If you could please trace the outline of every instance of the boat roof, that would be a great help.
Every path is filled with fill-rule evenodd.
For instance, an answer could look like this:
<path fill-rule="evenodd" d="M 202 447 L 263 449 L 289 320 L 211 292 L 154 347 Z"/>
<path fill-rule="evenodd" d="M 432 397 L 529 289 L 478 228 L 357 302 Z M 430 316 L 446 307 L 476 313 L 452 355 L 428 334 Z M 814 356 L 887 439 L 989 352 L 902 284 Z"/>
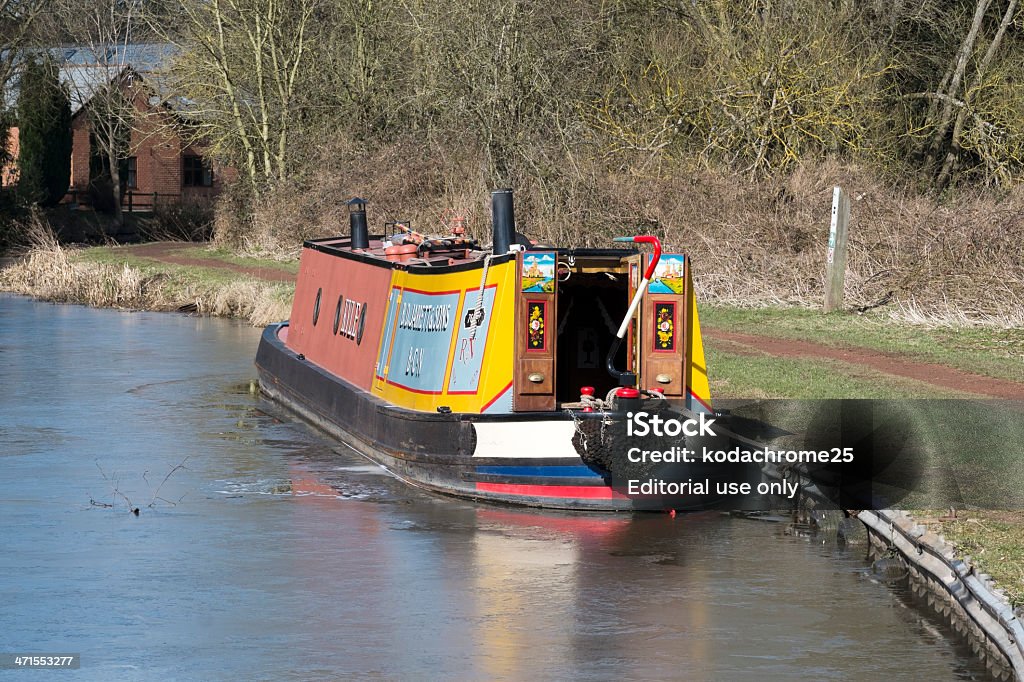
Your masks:
<path fill-rule="evenodd" d="M 474 242 L 468 249 L 464 246 L 453 249 L 439 249 L 435 255 L 423 258 L 418 257 L 403 261 L 389 259 L 384 251 L 390 244 L 384 235 L 370 235 L 368 249 L 352 249 L 350 236 L 340 236 L 304 241 L 304 247 L 327 254 L 371 263 L 379 266 L 418 272 L 452 272 L 480 267 L 491 250 L 479 248 Z M 561 256 L 571 256 L 577 258 L 612 258 L 619 259 L 640 253 L 636 248 L 573 248 L 535 245 L 528 248 L 526 252 L 554 252 Z M 515 252 L 497 255 L 490 260 L 492 264 L 502 263 L 514 258 Z"/>

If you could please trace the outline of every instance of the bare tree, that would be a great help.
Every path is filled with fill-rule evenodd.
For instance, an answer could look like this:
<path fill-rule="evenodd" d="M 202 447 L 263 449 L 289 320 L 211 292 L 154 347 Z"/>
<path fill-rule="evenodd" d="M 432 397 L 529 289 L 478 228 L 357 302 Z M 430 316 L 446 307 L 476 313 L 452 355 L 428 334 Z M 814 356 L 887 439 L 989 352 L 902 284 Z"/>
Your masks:
<path fill-rule="evenodd" d="M 757 176 L 769 175 L 818 156 L 876 153 L 880 144 L 886 83 L 893 66 L 885 53 L 864 48 L 865 36 L 851 29 L 859 20 L 857 7 L 836 8 L 827 3 L 737 3 L 726 0 L 710 0 L 673 9 L 679 16 L 670 26 L 650 29 L 661 39 L 630 44 L 616 83 L 585 110 L 588 122 L 597 133 L 607 157 L 629 159 L 641 173 L 681 158 L 694 158 L 706 166 L 722 165 Z"/>
<path fill-rule="evenodd" d="M 287 177 L 294 164 L 292 145 L 299 123 L 297 114 L 302 100 L 302 79 L 314 70 L 310 37 L 320 0 L 185 0 L 167 13 L 150 16 L 152 30 L 182 50 L 172 69 L 171 80 L 176 91 L 188 99 L 187 114 L 194 126 L 196 135 L 218 155 L 235 163 L 254 190 L 259 190 Z"/>
<path fill-rule="evenodd" d="M 595 76 L 603 68 L 596 56 L 599 42 L 606 38 L 597 4 L 546 2 L 534 0 L 467 1 L 451 3 L 405 2 L 405 11 L 412 25 L 410 58 L 398 78 L 403 81 L 409 98 L 424 115 L 420 127 L 430 134 L 476 144 L 483 153 L 490 182 L 509 184 L 523 169 L 536 177 L 546 173 L 537 166 L 545 160 L 528 157 L 526 150 L 564 133 L 563 118 L 575 118 L 579 103 L 595 95 Z"/>
<path fill-rule="evenodd" d="M 942 188 L 948 183 L 962 148 L 962 141 L 971 101 L 980 89 L 988 73 L 994 58 L 1001 46 L 1007 30 L 1015 19 L 1019 0 L 1009 0 L 995 35 L 977 65 L 974 77 L 964 95 L 964 106 L 960 107 L 952 121 L 952 132 L 948 150 L 937 180 L 937 185 Z M 949 105 L 950 99 L 946 99 L 947 104 L 943 112 L 944 116 L 936 133 L 944 133 L 950 126 Z M 979 0 L 979 11 L 986 0 Z"/>
<path fill-rule="evenodd" d="M 1021 20 L 1022 16 L 1019 0 L 974 0 L 973 5 L 965 3 L 962 13 L 954 13 L 940 25 L 932 41 L 914 46 L 940 54 L 944 45 L 953 52 L 937 81 L 918 92 L 911 92 L 902 96 L 903 101 L 923 100 L 929 102 L 915 123 L 907 126 L 918 139 L 913 151 L 915 157 L 920 158 L 926 171 L 934 174 L 934 185 L 941 190 L 948 185 L 959 170 L 982 168 L 1006 182 L 1018 171 L 1022 160 L 1018 153 L 1024 128 L 1019 116 L 1007 115 L 1007 110 L 1019 110 L 1019 88 L 1015 85 L 1017 77 L 1004 73 L 1009 70 L 1019 72 L 1019 59 L 1013 49 L 1004 49 Z"/>
<path fill-rule="evenodd" d="M 45 0 L 0 0 L 0 166 L 9 161 L 7 140 L 10 121 L 6 108 L 6 94 L 20 56 L 21 49 L 30 36 L 36 20 L 42 12 Z"/>
<path fill-rule="evenodd" d="M 118 226 L 123 225 L 121 165 L 130 155 L 133 130 L 136 126 L 137 112 L 135 101 L 140 91 L 136 75 L 131 66 L 129 48 L 142 25 L 140 15 L 144 2 L 140 0 L 59 0 L 51 4 L 51 18 L 60 31 L 86 52 L 86 59 L 66 67 L 72 97 L 81 107 L 89 125 L 91 154 L 100 159 L 105 170 L 109 173 L 115 221 Z"/>
<path fill-rule="evenodd" d="M 19 55 L 18 51 L 25 43 L 31 32 L 35 21 L 41 13 L 44 5 L 44 0 L 0 0 L 0 88 L 5 88 L 12 74 Z M 0 99 L 0 108 L 2 108 L 2 99 Z"/>

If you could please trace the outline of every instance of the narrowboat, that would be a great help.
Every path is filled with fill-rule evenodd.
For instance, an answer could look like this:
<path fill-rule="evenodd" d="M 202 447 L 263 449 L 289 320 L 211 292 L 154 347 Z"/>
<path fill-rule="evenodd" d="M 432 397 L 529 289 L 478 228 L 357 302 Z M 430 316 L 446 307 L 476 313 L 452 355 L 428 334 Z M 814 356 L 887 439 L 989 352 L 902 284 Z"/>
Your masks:
<path fill-rule="evenodd" d="M 625 450 L 601 435 L 632 409 L 658 409 L 689 417 L 713 411 L 689 257 L 682 253 L 663 253 L 655 236 L 618 237 L 616 248 L 564 248 L 535 244 L 516 230 L 512 190 L 492 191 L 492 245 L 482 245 L 467 236 L 461 220 L 455 220 L 438 237 L 417 232 L 407 223 L 387 223 L 380 234 L 370 235 L 364 199 L 349 201 L 350 235 L 304 242 L 290 320 L 266 327 L 255 359 L 262 392 L 412 485 L 440 493 L 491 502 L 576 510 L 631 510 L 643 506 L 612 479 Z"/>

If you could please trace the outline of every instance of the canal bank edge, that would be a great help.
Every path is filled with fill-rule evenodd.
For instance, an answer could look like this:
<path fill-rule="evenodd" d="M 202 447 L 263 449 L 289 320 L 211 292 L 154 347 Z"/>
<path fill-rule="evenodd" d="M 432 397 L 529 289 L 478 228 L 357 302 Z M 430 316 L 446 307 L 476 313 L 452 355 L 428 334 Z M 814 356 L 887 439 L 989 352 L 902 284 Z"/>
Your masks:
<path fill-rule="evenodd" d="M 995 680 L 1024 682 L 1024 626 L 1006 597 L 987 574 L 978 574 L 968 556 L 957 556 L 956 548 L 939 535 L 920 525 L 906 511 L 885 509 L 850 512 L 851 516 L 861 521 L 867 530 L 870 560 L 893 556 L 905 567 L 913 594 L 924 598 L 928 607 L 951 625 L 955 632 L 962 636 Z M 762 472 L 768 479 L 779 480 L 790 478 L 800 483 L 800 493 L 809 505 L 801 503 L 800 507 L 808 510 L 825 503 L 819 512 L 827 515 L 840 513 L 828 510 L 831 504 L 813 482 L 792 469 L 784 470 L 774 465 L 767 465 Z"/>
<path fill-rule="evenodd" d="M 898 510 L 860 511 L 857 516 L 867 527 L 872 550 L 877 554 L 896 556 L 907 566 L 911 587 L 915 594 L 925 597 L 930 608 L 949 622 L 956 631 L 964 636 L 974 652 L 997 680 L 1024 680 L 1024 626 L 1005 597 L 994 585 L 988 575 L 976 573 L 969 557 L 957 558 L 955 549 L 940 536 L 920 525 L 906 513 Z"/>

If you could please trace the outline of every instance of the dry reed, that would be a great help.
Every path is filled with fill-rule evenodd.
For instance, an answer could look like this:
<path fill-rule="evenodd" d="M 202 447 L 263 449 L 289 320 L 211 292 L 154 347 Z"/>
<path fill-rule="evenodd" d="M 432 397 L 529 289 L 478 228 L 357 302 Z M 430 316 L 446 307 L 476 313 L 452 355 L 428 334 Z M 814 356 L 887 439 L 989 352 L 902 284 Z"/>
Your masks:
<path fill-rule="evenodd" d="M 148 274 L 126 263 L 117 265 L 88 262 L 75 258 L 74 250 L 62 246 L 47 225 L 34 217 L 27 226 L 27 245 L 19 259 L 0 271 L 0 288 L 6 290 L 56 302 L 82 303 L 97 307 L 169 311 L 194 310 L 202 314 L 243 318 L 257 327 L 288 318 L 290 311 L 291 286 L 245 279 L 226 282 L 194 282 L 182 274 L 170 273 Z"/>

